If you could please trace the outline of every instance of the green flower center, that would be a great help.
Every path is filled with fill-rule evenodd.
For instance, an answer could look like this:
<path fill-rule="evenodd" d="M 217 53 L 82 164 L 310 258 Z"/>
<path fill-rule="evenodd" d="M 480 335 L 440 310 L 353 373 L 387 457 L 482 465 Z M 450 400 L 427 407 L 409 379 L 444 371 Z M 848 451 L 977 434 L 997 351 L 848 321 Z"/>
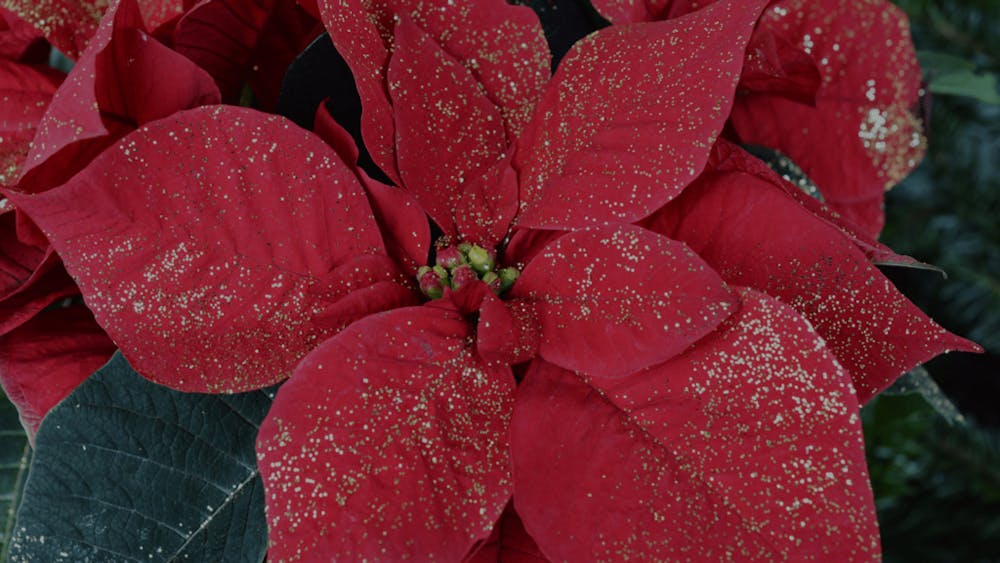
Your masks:
<path fill-rule="evenodd" d="M 445 288 L 456 290 L 478 281 L 485 283 L 498 295 L 507 291 L 519 277 L 520 272 L 514 267 L 497 268 L 495 253 L 480 246 L 466 243 L 462 243 L 455 246 L 438 247 L 436 261 L 433 266 L 423 266 L 418 270 L 417 277 L 421 291 L 429 298 L 436 299 L 443 295 Z"/>

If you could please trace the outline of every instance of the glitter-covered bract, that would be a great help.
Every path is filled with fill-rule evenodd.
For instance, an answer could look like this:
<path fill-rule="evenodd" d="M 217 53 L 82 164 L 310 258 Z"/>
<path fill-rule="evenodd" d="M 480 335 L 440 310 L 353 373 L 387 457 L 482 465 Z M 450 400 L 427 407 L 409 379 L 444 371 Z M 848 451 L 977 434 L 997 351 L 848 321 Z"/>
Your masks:
<path fill-rule="evenodd" d="M 125 137 L 67 184 L 40 194 L 10 194 L 52 239 L 98 319 L 142 375 L 180 390 L 226 392 L 254 389 L 285 379 L 296 362 L 323 338 L 343 326 L 328 323 L 318 327 L 312 320 L 330 312 L 347 293 L 335 290 L 339 276 L 353 275 L 352 290 L 385 280 L 384 270 L 338 272 L 335 268 L 361 256 L 384 254 L 380 237 L 358 180 L 331 150 L 316 137 L 282 119 L 241 108 L 218 106 L 185 112 L 146 126 Z M 286 150 L 302 156 L 294 160 L 282 158 Z"/>

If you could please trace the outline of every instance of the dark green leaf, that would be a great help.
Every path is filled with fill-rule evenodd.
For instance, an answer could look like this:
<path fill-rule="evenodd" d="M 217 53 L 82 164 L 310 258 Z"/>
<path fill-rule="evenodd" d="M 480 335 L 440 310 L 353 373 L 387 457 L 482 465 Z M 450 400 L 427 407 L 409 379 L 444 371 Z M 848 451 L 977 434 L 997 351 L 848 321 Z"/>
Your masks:
<path fill-rule="evenodd" d="M 265 554 L 267 540 L 263 490 L 256 464 L 254 444 L 259 424 L 272 403 L 273 389 L 234 395 L 211 395 L 176 392 L 143 379 L 133 371 L 119 352 L 103 367 L 47 415 L 37 434 L 35 454 L 11 544 L 11 561 L 133 561 L 260 562 Z"/>
<path fill-rule="evenodd" d="M 2 522 L 2 536 L 0 536 L 0 561 L 7 561 L 8 544 L 13 531 L 15 516 L 21 497 L 31 457 L 31 449 L 26 435 L 20 423 L 15 406 L 0 391 L 0 522 Z"/>
<path fill-rule="evenodd" d="M 998 78 L 996 74 L 990 73 L 979 73 L 969 70 L 956 71 L 958 72 L 943 73 L 931 78 L 929 88 L 934 94 L 967 96 L 989 104 L 1000 104 L 1000 94 L 998 94 Z"/>
<path fill-rule="evenodd" d="M 965 70 L 974 70 L 976 67 L 975 63 L 964 58 L 948 53 L 933 51 L 918 51 L 917 55 L 922 69 L 926 73 L 934 75 L 944 73 L 950 73 Z"/>
<path fill-rule="evenodd" d="M 890 388 L 886 389 L 884 393 L 888 395 L 918 394 L 943 418 L 950 424 L 965 424 L 966 420 L 954 404 L 942 391 L 923 366 L 918 366 L 898 379 Z"/>

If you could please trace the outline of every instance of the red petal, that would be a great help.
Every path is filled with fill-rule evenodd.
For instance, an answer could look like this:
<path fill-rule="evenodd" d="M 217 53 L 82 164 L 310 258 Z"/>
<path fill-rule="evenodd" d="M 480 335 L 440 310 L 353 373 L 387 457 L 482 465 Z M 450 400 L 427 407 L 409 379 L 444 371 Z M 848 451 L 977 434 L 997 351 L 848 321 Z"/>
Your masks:
<path fill-rule="evenodd" d="M 47 307 L 61 298 L 78 295 L 80 291 L 62 266 L 58 264 L 58 258 L 52 253 L 32 274 L 32 276 L 15 290 L 4 295 L 0 302 L 0 335 L 5 334 L 25 323 Z"/>
<path fill-rule="evenodd" d="M 219 102 L 219 94 L 210 76 L 184 57 L 163 46 L 146 33 L 134 0 L 122 0 L 116 9 L 109 10 L 89 47 L 56 94 L 39 128 L 21 180 L 21 190 L 40 191 L 62 183 L 85 166 L 95 156 L 137 126 L 184 109 Z M 169 84 L 165 85 L 163 76 L 170 76 Z"/>
<path fill-rule="evenodd" d="M 17 407 L 26 430 L 33 436 L 46 413 L 109 359 L 115 350 L 114 345 L 95 322 L 91 313 L 83 305 L 67 308 L 51 309 L 42 313 L 12 332 L 0 337 L 0 380 L 7 395 Z"/>
<path fill-rule="evenodd" d="M 480 305 L 476 344 L 479 355 L 487 361 L 504 365 L 513 365 L 528 361 L 536 357 L 540 341 L 539 318 L 539 307 L 537 303 L 526 299 L 510 299 L 503 301 L 488 292 Z"/>
<path fill-rule="evenodd" d="M 351 135 L 335 121 L 326 108 L 326 104 L 320 104 L 317 110 L 314 131 L 331 146 L 345 162 L 354 165 L 353 170 L 364 187 L 390 256 L 410 275 L 415 275 L 419 267 L 427 263 L 430 246 L 430 226 L 425 212 L 414 197 L 402 189 L 386 185 L 369 177 L 357 164 L 359 151 Z"/>
<path fill-rule="evenodd" d="M 0 59 L 25 63 L 38 64 L 45 64 L 48 58 L 49 46 L 39 31 L 13 13 L 4 8 L 0 8 Z"/>
<path fill-rule="evenodd" d="M 520 226 L 542 228 L 577 228 L 607 223 L 628 222 L 644 217 L 677 195 L 702 169 L 727 116 L 742 65 L 744 50 L 764 0 L 722 1 L 685 18 L 648 24 L 611 26 L 576 43 L 562 63 L 519 144 L 514 166 L 520 172 L 522 209 L 517 221 Z"/>
<path fill-rule="evenodd" d="M 515 475 L 514 505 L 543 552 L 553 560 L 619 559 L 637 553 L 651 560 L 781 560 L 855 561 L 877 559 L 879 539 L 871 490 L 868 482 L 858 408 L 848 376 L 807 323 L 785 304 L 746 290 L 741 311 L 682 356 L 623 380 L 589 380 L 539 361 L 520 386 L 510 433 Z"/>
<path fill-rule="evenodd" d="M 3 102 L 0 106 L 0 185 L 12 184 L 19 176 L 21 167 L 26 159 L 35 130 L 42 118 L 54 93 L 64 78 L 61 73 L 44 67 L 22 64 L 6 60 L 0 59 L 0 87 Z"/>
<path fill-rule="evenodd" d="M 898 254 L 871 236 L 861 232 L 824 204 L 783 179 L 778 178 L 773 170 L 760 160 L 750 155 L 737 145 L 720 138 L 714 147 L 710 167 L 722 170 L 735 170 L 751 174 L 769 183 L 775 183 L 800 204 L 818 217 L 838 227 L 865 255 L 871 261 L 878 264 L 918 267 L 934 270 L 933 266 L 926 265 L 908 256 Z"/>
<path fill-rule="evenodd" d="M 471 72 L 445 51 L 407 17 L 403 17 L 395 29 L 395 47 L 388 71 L 389 88 L 395 112 L 397 163 L 406 190 L 414 195 L 446 234 L 457 235 L 453 218 L 465 185 L 482 174 L 502 157 L 506 149 L 506 140 L 500 111 L 483 93 Z"/>
<path fill-rule="evenodd" d="M 620 377 L 671 358 L 711 331 L 732 312 L 735 300 L 716 273 L 684 245 L 637 227 L 572 232 L 551 244 L 527 266 L 510 293 L 511 298 L 523 297 L 538 302 L 541 319 L 540 356 L 557 365 L 592 375 Z"/>
<path fill-rule="evenodd" d="M 38 268 L 46 256 L 46 249 L 30 245 L 26 245 L 17 240 L 15 232 L 15 214 L 12 208 L 0 213 L 0 299 L 4 299 L 24 285 Z"/>
<path fill-rule="evenodd" d="M 821 84 L 821 75 L 815 61 L 807 52 L 767 27 L 758 27 L 754 31 L 747 49 L 746 57 L 739 84 L 739 90 L 742 95 L 761 93 L 778 96 L 782 96 L 800 103 L 811 105 L 815 103 L 816 94 Z"/>
<path fill-rule="evenodd" d="M 251 60 L 248 82 L 254 93 L 257 104 L 266 111 L 274 111 L 280 96 L 286 71 L 292 63 L 324 30 L 318 15 L 311 15 L 293 0 L 278 0 L 278 6 L 272 11 L 270 23 L 264 30 L 257 43 L 256 50 Z"/>
<path fill-rule="evenodd" d="M 209 0 L 200 3 L 179 20 L 172 36 L 174 49 L 207 70 L 215 79 L 226 103 L 236 103 L 246 82 L 259 77 L 265 79 L 261 85 L 267 88 L 254 88 L 255 92 L 265 108 L 274 108 L 284 72 L 294 59 L 321 30 L 321 26 L 291 0 L 260 0 L 253 2 L 235 2 L 231 0 Z"/>
<path fill-rule="evenodd" d="M 563 231 L 527 229 L 515 229 L 508 244 L 504 250 L 503 263 L 509 265 L 515 266 L 521 269 L 528 263 L 551 242 L 565 234 Z"/>
<path fill-rule="evenodd" d="M 805 209 L 779 185 L 777 176 L 763 177 L 747 172 L 739 154 L 721 164 L 722 169 L 705 175 L 648 223 L 651 229 L 686 243 L 731 283 L 755 287 L 797 308 L 814 326 L 853 377 L 859 400 L 863 403 L 893 382 L 898 376 L 941 353 L 951 350 L 975 351 L 977 346 L 942 329 L 907 300 L 838 228 Z"/>
<path fill-rule="evenodd" d="M 494 248 L 506 238 L 517 210 L 519 198 L 517 172 L 511 167 L 511 158 L 507 157 L 498 162 L 485 173 L 471 182 L 467 182 L 458 200 L 454 215 L 458 233 L 465 242 L 479 245 L 485 248 Z"/>
<path fill-rule="evenodd" d="M 277 560 L 400 559 L 459 560 L 479 540 L 487 537 L 510 497 L 511 487 L 507 433 L 515 383 L 508 367 L 490 369 L 467 347 L 472 329 L 460 315 L 429 306 L 395 310 L 362 320 L 321 345 L 301 363 L 289 381 L 281 388 L 257 439 L 258 462 L 265 485 L 270 535 L 269 557 Z"/>
<path fill-rule="evenodd" d="M 319 4 L 324 23 L 337 49 L 352 70 L 364 108 L 362 119 L 363 137 L 375 163 L 395 181 L 399 182 L 394 153 L 395 138 L 392 112 L 386 81 L 389 54 L 393 47 L 394 19 L 403 14 L 420 23 L 421 28 L 450 55 L 471 71 L 491 101 L 500 109 L 509 139 L 515 138 L 523 128 L 549 77 L 550 57 L 543 33 L 537 19 L 529 8 L 485 0 L 476 0 L 463 3 L 461 12 L 448 8 L 450 0 L 413 1 L 409 0 L 379 0 L 363 3 L 358 0 L 322 0 Z"/>
<path fill-rule="evenodd" d="M 600 14 L 614 24 L 624 24 L 638 22 L 649 22 L 676 18 L 701 8 L 700 4 L 711 4 L 716 0 L 592 0 L 592 5 Z"/>
<path fill-rule="evenodd" d="M 88 45 L 97 30 L 102 14 L 116 10 L 116 3 L 103 0 L 6 0 L 4 7 L 11 10 L 43 32 L 48 40 L 58 49 L 71 58 L 76 59 Z M 154 28 L 181 13 L 184 3 L 180 0 L 144 0 L 142 4 L 142 14 L 150 27 Z M 130 0 L 122 0 L 122 5 Z"/>
<path fill-rule="evenodd" d="M 325 276 L 324 283 L 311 288 L 310 294 L 329 304 L 312 321 L 319 327 L 332 332 L 338 332 L 353 322 L 362 318 L 375 311 L 381 311 L 419 304 L 422 300 L 412 278 L 400 272 L 391 259 L 384 255 L 368 254 L 348 259 Z"/>
<path fill-rule="evenodd" d="M 776 148 L 789 156 L 816 182 L 828 204 L 868 235 L 876 236 L 883 225 L 883 192 L 901 180 L 921 160 L 925 145 L 920 121 L 911 109 L 917 106 L 921 75 L 910 36 L 908 21 L 902 11 L 883 0 L 868 0 L 858 3 L 846 3 L 839 0 L 785 0 L 768 10 L 760 23 L 809 52 L 818 63 L 824 80 L 817 94 L 815 107 L 799 104 L 780 96 L 756 96 L 738 100 L 731 121 L 743 142 Z"/>
<path fill-rule="evenodd" d="M 73 282 L 66 273 L 52 249 L 39 247 L 21 242 L 15 234 L 15 212 L 8 206 L 0 215 L 0 335 L 6 334 L 30 319 L 46 307 L 60 298 L 80 293 Z"/>
<path fill-rule="evenodd" d="M 298 360 L 330 333 L 311 323 L 330 304 L 310 293 L 315 286 L 326 287 L 333 268 L 360 255 L 385 253 L 368 205 L 353 173 L 318 138 L 281 119 L 238 107 L 219 106 L 192 110 L 150 124 L 129 135 L 63 186 L 35 195 L 11 193 L 12 199 L 44 229 L 80 286 L 89 306 L 137 371 L 155 381 L 184 391 L 233 392 L 262 387 L 284 379 Z"/>
<path fill-rule="evenodd" d="M 15 231 L 15 212 L 8 200 L 2 200 L 7 206 L 0 206 L 0 335 L 8 333 L 27 321 L 58 299 L 80 293 L 73 281 L 66 273 L 52 249 L 23 243 L 18 238 Z"/>

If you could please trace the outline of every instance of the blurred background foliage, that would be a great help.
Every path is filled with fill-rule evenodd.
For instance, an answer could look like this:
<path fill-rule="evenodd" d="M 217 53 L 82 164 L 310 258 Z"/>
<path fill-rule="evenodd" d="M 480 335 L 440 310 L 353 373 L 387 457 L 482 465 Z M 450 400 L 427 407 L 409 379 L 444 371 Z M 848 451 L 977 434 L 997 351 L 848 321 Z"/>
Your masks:
<path fill-rule="evenodd" d="M 1000 72 L 1000 0 L 895 0 L 909 15 L 931 97 L 928 107 L 930 147 L 923 165 L 887 196 L 887 227 L 881 239 L 894 249 L 945 269 L 950 279 L 914 270 L 885 270 L 901 289 L 924 310 L 949 329 L 979 342 L 987 351 L 985 355 L 951 354 L 931 362 L 927 369 L 967 418 L 965 423 L 950 424 L 917 395 L 882 396 L 863 409 L 869 461 L 887 562 L 933 561 L 958 562 L 1000 561 L 1000 380 L 1000 94 L 997 90 L 997 77 Z"/>

